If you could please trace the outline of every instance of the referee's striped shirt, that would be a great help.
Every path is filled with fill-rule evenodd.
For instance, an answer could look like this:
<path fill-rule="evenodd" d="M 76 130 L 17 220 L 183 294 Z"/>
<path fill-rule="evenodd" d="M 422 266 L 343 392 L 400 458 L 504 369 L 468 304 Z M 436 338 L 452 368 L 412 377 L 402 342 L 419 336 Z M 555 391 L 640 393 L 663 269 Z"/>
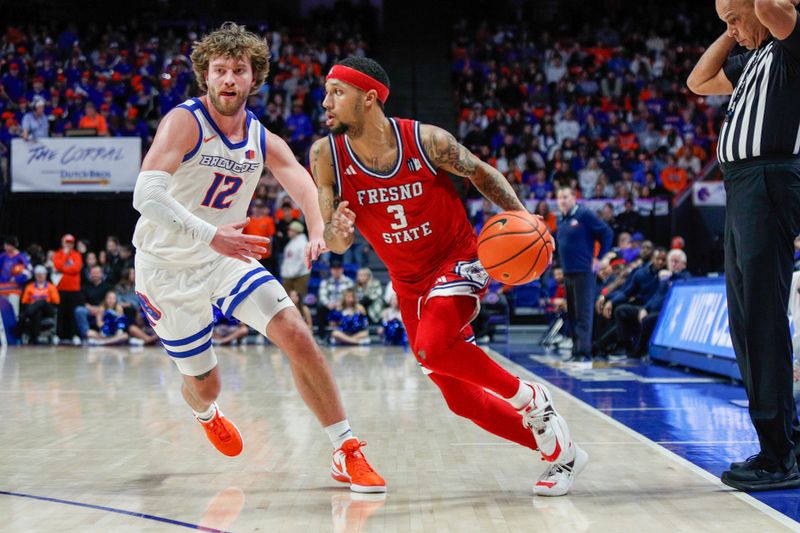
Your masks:
<path fill-rule="evenodd" d="M 784 41 L 769 37 L 755 50 L 729 57 L 722 69 L 734 88 L 720 132 L 717 150 L 717 156 L 720 164 L 762 157 L 783 157 L 800 154 L 800 15 L 794 30 Z"/>

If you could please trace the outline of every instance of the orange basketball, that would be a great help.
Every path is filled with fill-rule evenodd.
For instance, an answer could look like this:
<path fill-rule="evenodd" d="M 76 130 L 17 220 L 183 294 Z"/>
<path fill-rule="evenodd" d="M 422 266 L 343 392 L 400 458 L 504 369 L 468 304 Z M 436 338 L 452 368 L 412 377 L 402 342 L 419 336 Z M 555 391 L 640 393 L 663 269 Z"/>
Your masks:
<path fill-rule="evenodd" d="M 489 275 L 496 280 L 509 285 L 522 285 L 539 278 L 550 264 L 555 247 L 553 238 L 542 220 L 522 211 L 500 213 L 487 220 L 478 238 L 478 258 Z"/>

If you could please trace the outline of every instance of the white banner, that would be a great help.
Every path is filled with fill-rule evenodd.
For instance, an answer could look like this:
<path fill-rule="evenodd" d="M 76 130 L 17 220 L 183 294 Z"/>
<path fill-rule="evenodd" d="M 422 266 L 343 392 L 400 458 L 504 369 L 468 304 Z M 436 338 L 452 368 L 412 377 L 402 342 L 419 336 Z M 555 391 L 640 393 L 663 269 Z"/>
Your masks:
<path fill-rule="evenodd" d="M 137 137 L 83 137 L 79 138 L 45 138 L 31 142 L 18 138 L 11 140 L 11 166 L 12 192 L 112 192 L 133 191 L 141 164 L 141 139 Z"/>
<path fill-rule="evenodd" d="M 693 204 L 696 206 L 726 206 L 726 193 L 723 181 L 704 181 L 693 183 Z"/>

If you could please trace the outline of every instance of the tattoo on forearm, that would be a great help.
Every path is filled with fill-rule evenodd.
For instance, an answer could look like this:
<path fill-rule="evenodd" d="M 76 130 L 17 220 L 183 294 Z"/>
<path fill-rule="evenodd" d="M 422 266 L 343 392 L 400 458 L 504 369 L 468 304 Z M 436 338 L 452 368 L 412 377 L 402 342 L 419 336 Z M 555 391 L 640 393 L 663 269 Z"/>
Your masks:
<path fill-rule="evenodd" d="M 493 168 L 486 165 L 482 165 L 475 174 L 472 179 L 474 184 L 485 197 L 497 205 L 502 209 L 507 211 L 520 210 L 524 210 L 525 208 L 511 185 L 508 181 L 500 172 Z"/>
<path fill-rule="evenodd" d="M 199 381 L 203 381 L 210 376 L 213 370 L 212 370 L 202 374 L 194 377 Z"/>
<path fill-rule="evenodd" d="M 452 134 L 440 130 L 434 132 L 423 141 L 423 146 L 427 154 L 435 165 L 450 169 L 457 174 L 466 177 L 471 177 L 476 171 L 478 166 L 473 155 L 464 147 L 459 144 Z"/>
<path fill-rule="evenodd" d="M 523 210 L 524 206 L 508 181 L 500 172 L 484 163 L 480 162 L 471 152 L 457 142 L 453 135 L 442 130 L 434 130 L 431 134 L 423 138 L 423 147 L 426 153 L 435 165 L 470 179 L 486 198 L 505 210 Z"/>
<path fill-rule="evenodd" d="M 325 190 L 324 192 L 322 188 L 318 188 L 318 198 L 320 206 L 324 219 L 327 213 L 331 213 L 335 210 L 336 206 L 334 199 Z"/>

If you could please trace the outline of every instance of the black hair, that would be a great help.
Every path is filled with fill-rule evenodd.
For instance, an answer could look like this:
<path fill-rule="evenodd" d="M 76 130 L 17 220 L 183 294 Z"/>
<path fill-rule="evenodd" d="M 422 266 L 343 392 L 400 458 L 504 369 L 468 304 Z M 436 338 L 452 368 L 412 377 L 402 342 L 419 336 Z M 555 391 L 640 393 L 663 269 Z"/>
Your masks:
<path fill-rule="evenodd" d="M 348 67 L 363 73 L 375 79 L 391 90 L 391 84 L 389 78 L 386 72 L 380 64 L 370 58 L 355 56 L 350 56 L 337 63 L 340 65 Z M 380 108 L 384 109 L 384 103 L 378 99 L 377 102 Z"/>
<path fill-rule="evenodd" d="M 19 242 L 18 238 L 14 235 L 5 235 L 3 238 L 3 244 L 8 244 L 12 246 L 17 249 L 19 248 Z"/>
<path fill-rule="evenodd" d="M 391 86 L 389 78 L 386 72 L 381 65 L 372 59 L 366 57 L 350 56 L 337 63 L 340 65 L 348 67 L 363 73 L 375 79 L 391 90 Z"/>

